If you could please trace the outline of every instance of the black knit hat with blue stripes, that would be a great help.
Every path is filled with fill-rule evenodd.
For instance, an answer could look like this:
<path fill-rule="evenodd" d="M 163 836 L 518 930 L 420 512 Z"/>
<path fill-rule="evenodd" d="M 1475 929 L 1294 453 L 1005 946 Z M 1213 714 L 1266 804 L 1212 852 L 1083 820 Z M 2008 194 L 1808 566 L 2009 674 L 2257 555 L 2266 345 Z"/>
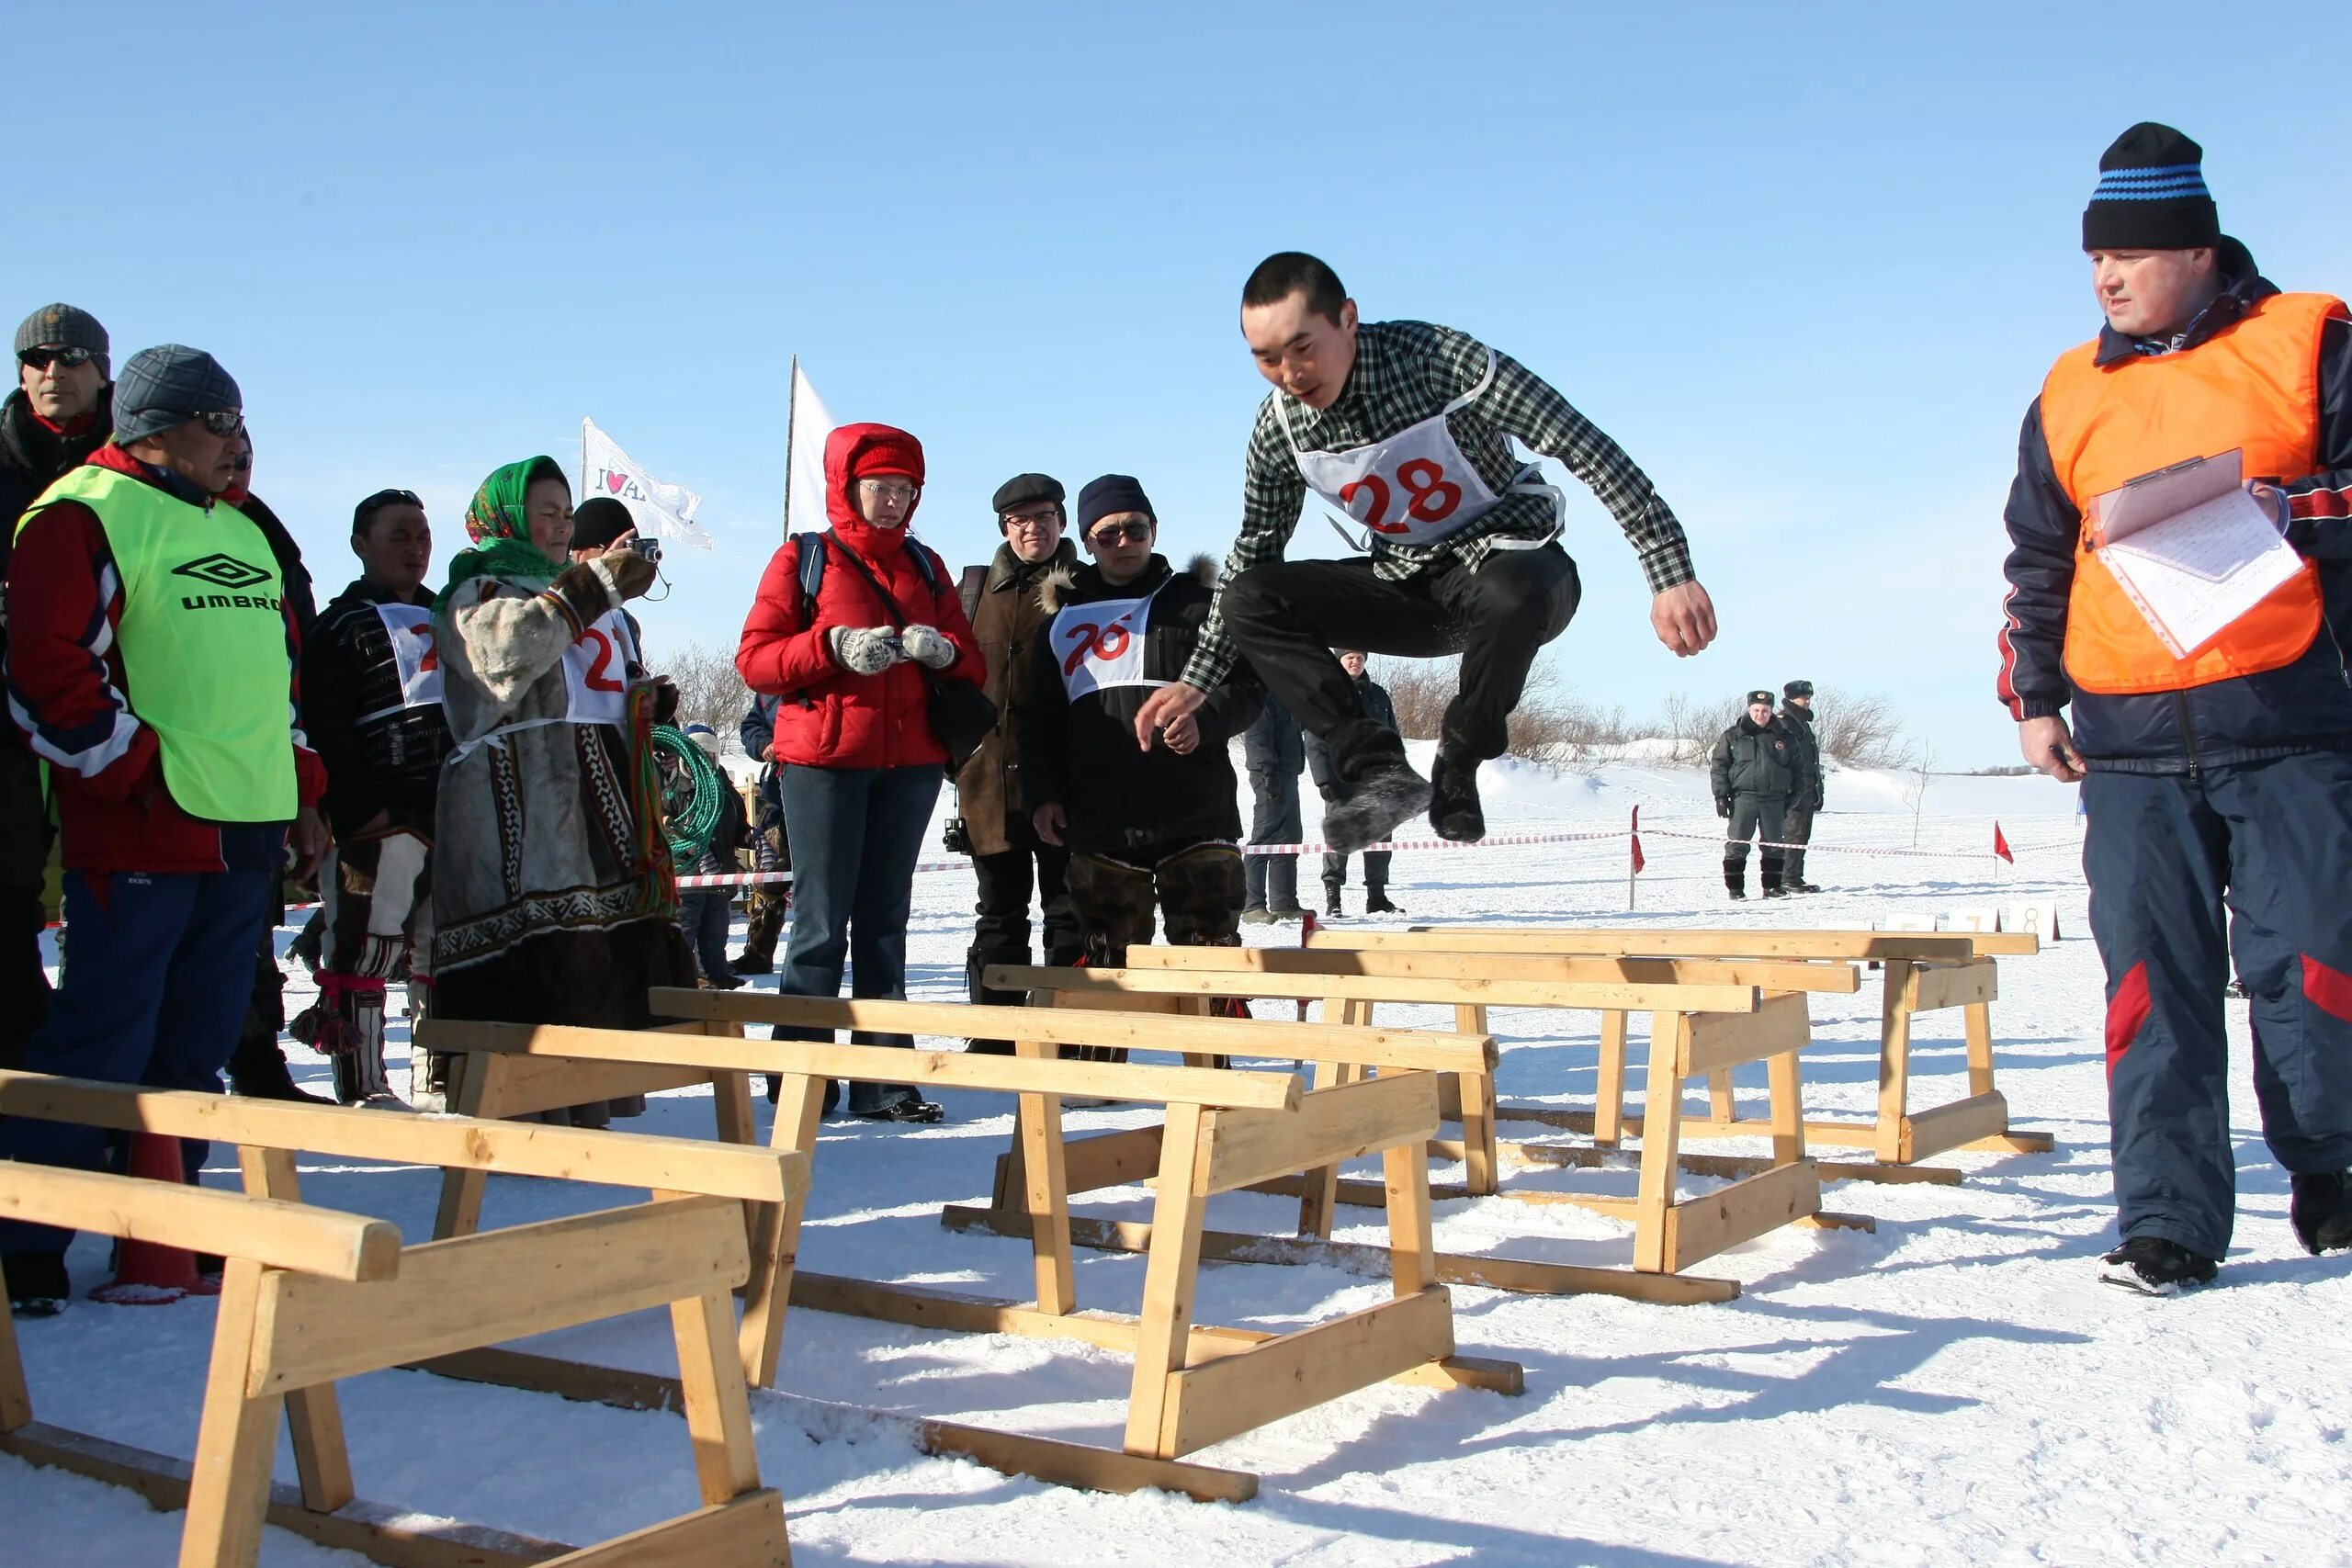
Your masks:
<path fill-rule="evenodd" d="M 2216 245 L 2221 237 L 2216 207 L 2203 179 L 2200 144 L 2171 127 L 2143 121 L 2128 130 L 2111 144 L 2100 159 L 2101 178 L 2082 219 L 2084 251 L 2187 250 Z"/>

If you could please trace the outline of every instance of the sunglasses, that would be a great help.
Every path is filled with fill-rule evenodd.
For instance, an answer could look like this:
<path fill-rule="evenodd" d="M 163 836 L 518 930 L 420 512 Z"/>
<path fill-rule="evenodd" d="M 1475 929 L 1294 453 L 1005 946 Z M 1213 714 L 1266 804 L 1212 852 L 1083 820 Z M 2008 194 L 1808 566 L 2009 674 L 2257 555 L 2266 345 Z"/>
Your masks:
<path fill-rule="evenodd" d="M 354 516 L 354 531 L 358 532 L 377 512 L 392 505 L 409 505 L 423 509 L 423 502 L 411 489 L 389 488 L 369 495 L 356 505 Z"/>
<path fill-rule="evenodd" d="M 231 437 L 243 429 L 244 422 L 241 411 L 188 412 L 185 416 L 187 421 L 201 423 L 208 433 L 218 437 Z"/>
<path fill-rule="evenodd" d="M 1132 521 L 1122 524 L 1109 525 L 1092 531 L 1089 536 L 1097 545 L 1108 545 L 1123 542 L 1147 542 L 1151 536 L 1154 525 L 1147 521 Z"/>
<path fill-rule="evenodd" d="M 37 370 L 49 370 L 52 366 L 61 364 L 69 368 L 77 368 L 91 362 L 95 356 L 92 351 L 79 347 L 42 346 L 23 351 L 18 355 L 20 364 Z"/>

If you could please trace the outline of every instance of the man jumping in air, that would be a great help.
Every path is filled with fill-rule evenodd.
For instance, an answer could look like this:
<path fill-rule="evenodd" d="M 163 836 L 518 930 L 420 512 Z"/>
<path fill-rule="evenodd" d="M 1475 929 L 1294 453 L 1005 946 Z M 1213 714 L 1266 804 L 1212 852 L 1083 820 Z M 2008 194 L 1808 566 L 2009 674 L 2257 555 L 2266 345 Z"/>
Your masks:
<path fill-rule="evenodd" d="M 1566 498 L 1511 451 L 1509 436 L 1562 462 L 1603 501 L 1634 546 L 1653 592 L 1652 626 L 1678 657 L 1700 653 L 1717 635 L 1713 605 L 1693 572 L 1681 526 L 1639 468 L 1548 385 L 1509 357 L 1451 328 L 1410 321 L 1363 323 L 1333 270 L 1312 255 L 1284 252 L 1261 262 L 1244 287 L 1240 324 L 1260 371 L 1275 389 L 1261 405 L 1248 448 L 1243 521 L 1214 612 L 1181 679 L 1146 700 L 1135 720 L 1138 743 L 1195 710 L 1243 656 L 1308 730 L 1329 745 L 1338 780 L 1322 834 L 1334 852 L 1359 851 L 1425 809 L 1442 837 L 1473 842 L 1485 833 L 1476 779 L 1477 764 L 1506 750 L 1507 727 L 1538 649 L 1564 631 L 1581 596 L 1576 566 L 1556 543 Z M 1368 718 L 1333 647 L 1408 657 L 1462 656 L 1461 688 L 1443 717 L 1432 783 L 1411 769 L 1397 734 Z M 1338 561 L 1282 559 L 1308 490 L 1368 531 L 1367 558 Z"/>

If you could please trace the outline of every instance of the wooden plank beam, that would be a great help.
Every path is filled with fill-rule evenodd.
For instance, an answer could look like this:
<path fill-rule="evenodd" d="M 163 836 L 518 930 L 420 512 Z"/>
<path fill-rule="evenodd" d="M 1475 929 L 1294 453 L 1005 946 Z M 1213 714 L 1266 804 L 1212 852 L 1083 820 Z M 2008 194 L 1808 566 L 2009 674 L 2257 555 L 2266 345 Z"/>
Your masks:
<path fill-rule="evenodd" d="M 762 1489 L 629 1533 L 556 1559 L 548 1568 L 708 1568 L 715 1563 L 744 1568 L 790 1568 L 782 1498 L 775 1491 Z"/>
<path fill-rule="evenodd" d="M 1306 1097 L 1295 1115 L 1241 1111 L 1217 1111 L 1210 1124 L 1211 1153 L 1204 1190 L 1213 1193 L 1231 1190 L 1268 1178 L 1299 1172 L 1409 1143 L 1421 1144 L 1437 1130 L 1436 1078 L 1426 1073 L 1402 1073 L 1318 1090 Z"/>
<path fill-rule="evenodd" d="M 1772 997 L 1751 1017 L 1695 1013 L 1689 1016 L 1687 1027 L 1674 1036 L 1684 1051 L 1679 1076 L 1688 1077 L 1800 1050 L 1811 1042 L 1807 998 L 1800 993 Z M 1727 1114 L 1716 1119 L 1721 1122 L 1732 1120 Z"/>
<path fill-rule="evenodd" d="M 348 1281 L 390 1280 L 397 1275 L 402 1238 L 398 1228 L 388 1222 L 292 1202 L 126 1177 L 0 1161 L 0 1216 L 244 1258 L 273 1268 Z"/>
<path fill-rule="evenodd" d="M 1925 933 L 1818 931 L 1688 930 L 1645 928 L 1563 928 L 1427 926 L 1397 931 L 1319 927 L 1306 942 L 1307 948 L 1358 948 L 1588 956 L 1866 961 L 1907 960 L 1964 961 L 1976 955 L 1977 933 Z"/>
<path fill-rule="evenodd" d="M 1153 946 L 1131 949 L 1126 966 L 1130 970 L 1255 972 L 1285 976 L 1351 976 L 1371 978 L 1620 986 L 1726 986 L 1850 995 L 1860 987 L 1860 974 L 1851 963 L 1762 959 L 1728 961 L 1540 953 L 1442 953 L 1380 947 L 1349 947 L 1319 944 L 1306 948 L 1218 948 Z M 1007 976 L 1059 972 L 1003 965 Z M 1002 988 L 1034 988 L 1037 980 Z"/>
<path fill-rule="evenodd" d="M 1902 1158 L 1907 1162 L 2002 1135 L 2007 1126 L 2007 1109 L 2005 1098 L 1997 1092 L 1977 1095 L 1910 1115 L 1905 1122 L 1901 1145 Z"/>
<path fill-rule="evenodd" d="M 1091 1192 L 1104 1188 L 1149 1182 L 1156 1175 L 1164 1127 L 1155 1125 L 1065 1140 L 1065 1156 L 1068 1193 Z"/>
<path fill-rule="evenodd" d="M 427 1243 L 406 1250 L 398 1280 L 364 1285 L 273 1272 L 262 1294 L 258 1352 L 248 1386 L 254 1396 L 277 1393 L 472 1347 L 614 1316 L 743 1284 L 750 1269 L 741 1210 L 731 1200 L 694 1196 Z"/>
<path fill-rule="evenodd" d="M 641 1094 L 648 1095 L 707 1084 L 714 1076 L 706 1069 L 629 1063 L 597 1063 L 526 1057 L 514 1060 L 505 1070 L 499 1094 L 502 1116 L 513 1117 L 602 1100 Z"/>
<path fill-rule="evenodd" d="M 1065 969 L 1006 967 L 1000 972 L 1007 989 L 1051 989 L 1057 996 L 1122 990 L 1148 995 L 1237 996 L 1250 998 L 1639 1010 L 1675 1009 L 1732 1012 L 1754 1011 L 1758 989 L 1753 986 L 1545 981 L 1463 978 L 1394 978 L 1348 974 L 1288 973 L 1238 965 L 1231 969 L 1186 968 Z M 1397 1063 L 1458 1072 L 1476 1066 L 1457 1061 Z M 1281 951 L 1216 948 L 1194 950 L 1216 953 Z"/>
<path fill-rule="evenodd" d="M 1665 1253 L 1670 1273 L 1820 1210 L 1819 1181 L 1809 1160 L 1781 1167 L 1675 1205 L 1668 1213 Z"/>
<path fill-rule="evenodd" d="M 1990 1003 L 1997 998 L 1996 964 L 1988 958 L 1964 964 L 1922 966 L 1913 1011 L 1923 1011 Z"/>
<path fill-rule="evenodd" d="M 1161 1429 L 1162 1446 L 1172 1458 L 1385 1381 L 1410 1368 L 1444 1359 L 1454 1348 L 1450 1292 L 1434 1284 L 1411 1296 L 1385 1303 L 1276 1338 L 1245 1353 L 1171 1373 L 1170 1404 Z"/>
<path fill-rule="evenodd" d="M 663 1061 L 701 1067 L 1012 1092 L 1046 1092 L 1116 1100 L 1275 1110 L 1291 1109 L 1301 1090 L 1295 1075 L 1132 1064 L 1086 1062 L 808 1042 L 684 1036 L 613 1030 L 425 1021 L 432 1049 L 556 1056 L 592 1061 Z M 1057 1014 L 1048 1010 L 1002 1009 L 1004 1038 L 1027 1038 L 1059 1043 L 1112 1043 L 1153 1050 L 1193 1049 L 1171 1042 L 1173 1032 L 1214 1029 L 1227 1042 L 1213 1049 L 1259 1055 L 1294 1055 L 1282 1037 L 1254 1032 L 1266 1026 L 1248 1021 L 1152 1019 L 1118 1013 Z M 963 1028 L 984 1028 L 983 1010 L 958 1004 L 892 1003 L 775 997 L 759 995 L 788 1014 L 805 1001 L 811 1010 L 860 1010 L 856 1019 L 794 1018 L 815 1028 L 908 1029 L 907 1021 L 873 1020 L 861 1010 L 882 1007 L 932 1010 L 927 1032 L 943 1033 L 947 1015 L 965 1014 Z M 741 993 L 656 991 L 657 996 L 707 997 L 722 1005 L 744 1002 Z M 1072 1042 L 1056 1037 L 1074 1032 L 1110 1037 Z M 1088 1021 L 1085 1028 L 1066 1023 L 1072 1016 Z M 1038 1019 L 1065 1021 L 1030 1027 Z M 596 1139 L 626 1135 L 596 1132 Z"/>
<path fill-rule="evenodd" d="M 165 1090 L 0 1069 L 0 1112 L 233 1144 L 315 1152 L 398 1164 L 428 1165 L 772 1201 L 806 1190 L 807 1164 L 799 1156 L 637 1134 L 492 1122 L 450 1116 L 390 1116 L 370 1110 Z M 690 1045 L 689 1038 L 663 1034 L 636 1037 Z M 444 1028 L 514 1027 L 443 1024 Z"/>

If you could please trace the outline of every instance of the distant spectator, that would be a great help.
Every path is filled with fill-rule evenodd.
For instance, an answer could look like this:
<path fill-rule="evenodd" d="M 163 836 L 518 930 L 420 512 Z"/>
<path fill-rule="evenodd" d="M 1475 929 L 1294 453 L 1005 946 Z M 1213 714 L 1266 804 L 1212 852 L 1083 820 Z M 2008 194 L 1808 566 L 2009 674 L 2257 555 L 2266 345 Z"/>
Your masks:
<path fill-rule="evenodd" d="M 300 637 L 262 530 L 216 497 L 229 487 L 231 442 L 242 421 L 242 392 L 211 355 L 174 344 L 134 355 L 115 390 L 115 440 L 46 491 L 22 523 L 7 576 L 12 614 L 6 672 L 12 711 L 49 765 L 60 815 L 73 955 L 45 1025 L 26 1046 L 32 1071 L 153 1087 L 215 1091 L 254 993 L 254 957 L 289 838 L 306 874 L 328 846 L 318 808 L 325 771 L 295 726 Z M 0 1225 L 12 1309 L 23 1314 L 53 1314 L 70 1298 L 65 1231 L 17 1222 Z M 96 1129 L 26 1117 L 0 1121 L 0 1156 L 89 1170 L 99 1166 L 107 1138 Z M 200 1166 L 207 1145 L 190 1141 L 184 1157 Z"/>
<path fill-rule="evenodd" d="M 731 875 L 741 873 L 738 852 L 749 833 L 741 797 L 718 769 L 718 737 L 709 726 L 692 722 L 683 731 L 717 773 L 717 817 L 707 834 L 689 845 L 676 864 L 680 875 Z M 734 892 L 731 886 L 681 889 L 681 927 L 696 960 L 704 987 L 730 990 L 742 986 L 728 959 L 727 945 Z M 682 821 L 701 803 L 700 790 L 707 786 L 692 768 L 675 765 L 668 756 L 662 755 L 665 814 L 675 855 L 683 834 Z"/>
<path fill-rule="evenodd" d="M 1789 736 L 1774 716 L 1772 694 L 1767 689 L 1747 693 L 1746 711 L 1718 739 L 1713 757 L 1712 782 L 1718 815 L 1730 820 L 1723 864 L 1728 895 L 1736 901 L 1746 898 L 1745 870 L 1751 840 L 1762 840 L 1762 889 L 1767 899 L 1786 897 L 1782 852 L 1784 810 L 1796 779 L 1796 763 Z"/>
<path fill-rule="evenodd" d="M 383 1045 L 387 983 L 406 972 L 412 1031 L 425 1010 L 431 987 L 433 931 L 432 859 L 440 771 L 452 745 L 433 637 L 430 573 L 433 539 L 424 508 L 412 491 L 385 489 L 358 502 L 349 540 L 362 572 L 329 604 L 305 650 L 303 682 L 306 727 L 327 768 L 326 810 L 337 841 L 321 873 L 322 950 L 317 1006 L 296 1022 L 296 1034 L 328 1053 L 339 1101 L 397 1104 L 387 1079 Z M 412 1049 L 411 1102 L 420 1109 L 446 1109 L 447 1071 Z"/>
<path fill-rule="evenodd" d="M 888 425 L 858 423 L 835 428 L 825 446 L 827 531 L 789 540 L 771 559 L 738 647 L 737 670 L 753 692 L 779 695 L 774 752 L 783 765 L 782 795 L 796 873 L 789 940 L 779 987 L 785 995 L 837 996 L 847 957 L 855 997 L 902 998 L 913 874 L 949 757 L 929 719 L 927 677 L 979 684 L 985 667 L 944 563 L 906 533 L 924 480 L 923 451 L 914 436 Z M 852 1114 L 876 1122 L 934 1122 L 943 1112 L 909 1086 L 854 1083 L 848 1101 Z M 822 572 L 812 599 L 804 603 L 803 547 L 821 552 Z M 860 1033 L 861 1043 L 912 1047 L 909 1035 Z"/>
<path fill-rule="evenodd" d="M 1249 844 L 1295 844 L 1303 839 L 1303 821 L 1298 779 L 1307 761 L 1302 728 L 1277 696 L 1266 694 L 1260 716 L 1245 733 L 1244 747 L 1253 806 Z M 1253 924 L 1302 919 L 1304 912 L 1297 900 L 1297 855 L 1252 854 L 1246 857 L 1243 920 Z"/>
<path fill-rule="evenodd" d="M 88 312 L 61 302 L 37 310 L 20 324 L 14 338 L 19 384 L 0 408 L 0 580 L 5 580 L 17 520 L 39 495 L 108 443 L 111 427 L 107 334 Z M 23 1043 L 46 1016 L 48 986 L 40 957 L 40 936 L 44 921 L 43 887 L 51 839 L 39 762 L 14 725 L 0 724 L 0 1066 L 18 1066 Z M 7 632 L 5 600 L 0 600 L 0 661 L 6 659 Z"/>
<path fill-rule="evenodd" d="M 1810 841 L 1815 815 L 1826 803 L 1824 769 L 1813 710 L 1814 686 L 1810 681 L 1797 680 L 1785 684 L 1780 720 L 1790 739 L 1796 774 L 1784 819 L 1784 840 L 1794 847 L 1783 852 L 1783 885 L 1790 892 L 1810 894 L 1822 891 L 1804 878 L 1806 848 Z"/>
<path fill-rule="evenodd" d="M 967 954 L 967 993 L 972 1002 L 1017 1006 L 1022 996 L 986 989 L 980 977 L 989 964 L 1029 964 L 1032 892 L 1042 908 L 1045 964 L 1059 966 L 1075 963 L 1083 948 L 1067 885 L 1069 852 L 1040 840 L 1030 820 L 1020 769 L 1015 716 L 1026 694 L 1033 667 L 1030 652 L 1050 618 L 1038 592 L 1049 573 L 1076 568 L 1076 548 L 1065 536 L 1064 487 L 1050 476 L 1028 472 L 1001 485 L 991 501 L 1003 540 L 976 583 L 970 610 L 975 637 L 988 662 L 987 694 L 998 706 L 998 724 L 957 776 L 958 809 L 967 852 L 972 855 L 978 893 L 976 929 Z M 1000 1054 L 1011 1051 L 1009 1041 L 977 1040 L 972 1048 Z"/>
<path fill-rule="evenodd" d="M 605 558 L 608 552 L 633 550 L 638 537 L 635 518 L 624 502 L 611 496 L 597 496 L 582 502 L 572 516 L 573 531 L 566 550 L 573 565 L 584 565 Z M 635 681 L 646 673 L 641 627 L 634 615 L 624 607 L 620 613 L 628 631 L 632 651 L 628 678 Z"/>
<path fill-rule="evenodd" d="M 773 751 L 779 697 L 755 694 L 739 727 L 739 738 L 747 755 L 761 762 L 755 791 L 751 845 L 753 871 L 764 874 L 790 872 L 791 862 L 781 796 L 781 767 Z M 747 900 L 745 949 L 732 963 L 732 972 L 741 977 L 773 973 L 775 950 L 791 903 L 790 884 L 785 880 L 754 884 Z"/>
<path fill-rule="evenodd" d="M 1370 721 L 1397 728 L 1393 702 L 1385 688 L 1368 677 L 1365 654 L 1357 650 L 1340 650 L 1339 661 L 1355 683 L 1364 715 Z M 1366 913 L 1403 913 L 1385 895 L 1393 852 L 1366 850 L 1363 854 Z M 1304 740 L 1310 776 L 1328 803 L 1338 796 L 1340 785 L 1326 739 L 1309 733 Z M 1322 881 L 1325 888 L 1327 915 L 1337 918 L 1343 914 L 1342 892 L 1346 883 L 1347 853 L 1327 851 L 1322 858 Z"/>
<path fill-rule="evenodd" d="M 627 678 L 635 648 L 619 606 L 655 581 L 652 564 L 627 550 L 585 564 L 567 564 L 571 513 L 568 485 L 554 460 L 542 456 L 495 469 L 477 491 L 464 519 L 472 547 L 455 555 L 433 619 L 454 750 L 437 792 L 433 884 L 435 1012 L 447 1019 L 639 1029 L 652 1024 L 649 988 L 691 985 L 695 969 L 677 929 L 673 883 L 650 766 L 640 766 L 645 723 L 667 721 L 675 689 Z M 631 1096 L 548 1115 L 590 1127 L 642 1108 Z"/>
<path fill-rule="evenodd" d="M 1091 965 L 1122 965 L 1131 945 L 1151 942 L 1156 909 L 1171 944 L 1236 945 L 1244 889 L 1236 787 L 1227 744 L 1254 719 L 1262 694 L 1245 663 L 1198 706 L 1160 729 L 1148 751 L 1136 746 L 1135 718 L 1149 693 L 1180 674 L 1193 657 L 1214 596 L 1209 583 L 1174 570 L 1154 548 L 1158 525 L 1149 501 L 1136 479 L 1105 474 L 1081 491 L 1076 520 L 1093 564 L 1058 572 L 1046 583 L 1045 604 L 1055 618 L 1031 651 L 1033 667 L 1019 719 L 1022 773 L 1038 837 L 1071 851 L 1070 883 Z"/>

